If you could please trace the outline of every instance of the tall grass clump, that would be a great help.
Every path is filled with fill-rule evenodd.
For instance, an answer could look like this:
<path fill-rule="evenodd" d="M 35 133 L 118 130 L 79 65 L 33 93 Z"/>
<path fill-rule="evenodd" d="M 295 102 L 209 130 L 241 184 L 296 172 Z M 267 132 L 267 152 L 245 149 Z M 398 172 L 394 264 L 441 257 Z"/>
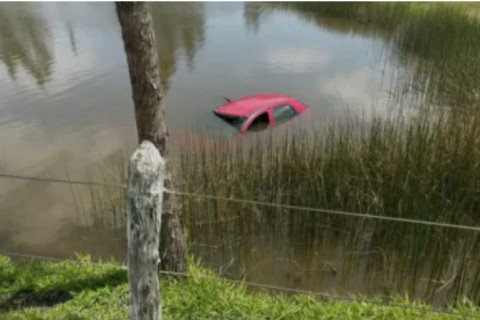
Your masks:
<path fill-rule="evenodd" d="M 349 20 L 349 21 L 360 24 L 366 24 L 373 27 L 389 29 L 393 28 L 409 16 L 410 16 L 415 7 L 412 3 L 404 2 L 339 2 L 272 2 L 266 5 L 275 8 L 284 9 L 288 10 L 293 9 L 299 12 L 312 13 L 319 17 Z"/>
<path fill-rule="evenodd" d="M 400 115 L 367 119 L 349 116 L 344 121 L 302 130 L 286 130 L 282 135 L 273 134 L 245 136 L 236 141 L 204 139 L 194 130 L 176 147 L 171 159 L 177 189 L 186 192 L 217 197 L 213 199 L 200 196 L 179 196 L 184 226 L 188 234 L 192 252 L 203 263 L 229 277 L 243 278 L 262 283 L 340 294 L 363 294 L 392 296 L 405 293 L 440 305 L 463 295 L 480 304 L 480 279 L 478 251 L 480 246 L 478 232 L 355 217 L 324 212 L 306 211 L 295 207 L 303 207 L 445 223 L 478 226 L 479 188 L 477 178 L 480 174 L 479 133 L 480 115 L 474 110 L 441 111 L 425 108 L 411 119 Z M 97 233 L 114 228 L 125 242 L 125 191 L 121 189 L 99 191 L 92 186 L 91 199 L 93 209 L 92 226 Z M 125 165 L 120 165 L 118 176 L 126 179 Z M 266 206 L 261 203 L 294 206 L 289 208 Z M 260 202 L 232 202 L 227 199 L 241 199 Z M 106 175 L 103 180 L 111 183 Z"/>
<path fill-rule="evenodd" d="M 417 88 L 421 87 L 420 93 L 426 93 L 429 98 L 442 106 L 461 107 L 477 107 L 480 101 L 480 88 L 476 80 L 480 67 L 478 56 L 480 52 L 480 21 L 478 17 L 470 15 L 460 7 L 454 6 L 439 6 L 422 13 L 406 21 L 397 29 L 392 41 L 394 56 L 412 72 L 411 85 Z"/>
<path fill-rule="evenodd" d="M 290 132 L 281 140 L 270 137 L 246 142 L 212 144 L 194 138 L 181 149 L 178 177 L 185 191 L 225 198 L 245 199 L 275 204 L 323 209 L 473 226 L 480 225 L 477 213 L 480 204 L 477 178 L 480 173 L 480 155 L 477 151 L 480 146 L 480 117 L 467 112 L 434 116 L 424 113 L 410 120 L 399 116 L 388 119 L 376 118 L 367 122 L 355 119 L 316 130 Z M 480 247 L 478 232 L 385 221 L 261 205 L 257 203 L 238 203 L 220 199 L 203 199 L 199 197 L 181 197 L 185 222 L 193 241 L 212 250 L 198 250 L 211 263 L 224 264 L 230 260 L 241 261 L 235 271 L 253 275 L 260 270 L 245 270 L 257 263 L 279 258 L 289 261 L 275 265 L 286 268 L 284 278 L 290 278 L 289 285 L 310 285 L 316 280 L 318 288 L 356 290 L 358 285 L 368 292 L 406 291 L 428 299 L 444 301 L 450 297 L 464 294 L 480 301 L 479 257 L 473 253 Z"/>
<path fill-rule="evenodd" d="M 94 239 L 100 243 L 95 247 L 93 256 L 105 256 L 105 254 L 112 258 L 122 261 L 126 259 L 126 255 L 127 241 L 126 237 L 127 215 L 126 207 L 127 191 L 124 186 L 127 184 L 128 174 L 127 168 L 128 158 L 124 149 L 111 154 L 108 158 L 102 160 L 98 160 L 91 165 L 85 167 L 85 176 L 84 181 L 92 184 L 87 186 L 78 186 L 70 185 L 71 196 L 75 209 L 78 226 L 86 231 Z M 67 169 L 68 180 L 70 176 Z M 101 187 L 99 184 L 105 184 Z"/>

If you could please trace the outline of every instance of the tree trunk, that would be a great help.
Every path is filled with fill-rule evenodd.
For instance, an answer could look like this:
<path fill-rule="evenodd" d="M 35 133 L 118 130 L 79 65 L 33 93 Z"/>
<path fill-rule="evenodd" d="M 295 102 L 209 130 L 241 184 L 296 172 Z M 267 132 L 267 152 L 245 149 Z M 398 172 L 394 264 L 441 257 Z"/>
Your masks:
<path fill-rule="evenodd" d="M 165 122 L 165 111 L 163 105 L 163 97 L 160 84 L 160 74 L 158 57 L 155 45 L 155 39 L 151 17 L 147 2 L 116 2 L 116 11 L 120 23 L 128 65 L 132 89 L 139 143 L 145 140 L 151 141 L 158 149 L 165 160 L 168 156 L 168 140 L 169 136 Z M 184 273 L 186 269 L 186 240 L 180 223 L 179 214 L 173 195 L 164 193 L 160 243 L 161 269 Z M 165 189 L 172 189 L 171 169 L 167 160 L 165 183 Z"/>

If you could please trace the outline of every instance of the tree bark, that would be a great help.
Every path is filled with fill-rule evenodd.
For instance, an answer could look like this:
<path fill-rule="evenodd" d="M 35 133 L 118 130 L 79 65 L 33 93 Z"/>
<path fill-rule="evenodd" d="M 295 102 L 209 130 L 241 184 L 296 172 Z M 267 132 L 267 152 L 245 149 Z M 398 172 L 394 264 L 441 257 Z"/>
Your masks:
<path fill-rule="evenodd" d="M 116 2 L 116 10 L 122 32 L 122 36 L 127 59 L 132 90 L 132 97 L 134 102 L 136 123 L 139 143 L 145 140 L 152 142 L 159 151 L 163 158 L 167 159 L 169 151 L 168 146 L 169 136 L 165 121 L 165 111 L 163 105 L 163 97 L 160 84 L 160 74 L 158 56 L 155 45 L 155 39 L 152 21 L 147 2 Z M 186 269 L 186 239 L 180 221 L 179 213 L 174 196 L 165 192 L 163 200 L 162 222 L 160 240 L 160 256 L 162 269 L 183 273 Z M 172 189 L 172 180 L 170 166 L 167 160 L 165 181 L 164 183 L 165 189 Z"/>

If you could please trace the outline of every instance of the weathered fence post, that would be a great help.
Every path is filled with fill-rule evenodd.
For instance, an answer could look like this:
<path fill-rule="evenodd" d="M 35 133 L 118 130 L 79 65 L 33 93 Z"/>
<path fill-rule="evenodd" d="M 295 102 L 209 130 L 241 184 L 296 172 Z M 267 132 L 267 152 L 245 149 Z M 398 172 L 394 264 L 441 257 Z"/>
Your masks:
<path fill-rule="evenodd" d="M 127 210 L 128 214 L 128 273 L 130 292 L 130 320 L 162 320 L 162 313 L 160 287 L 158 272 L 159 260 L 159 248 L 165 167 L 165 163 L 155 145 L 148 141 L 144 141 L 134 153 L 129 161 L 128 196 Z"/>

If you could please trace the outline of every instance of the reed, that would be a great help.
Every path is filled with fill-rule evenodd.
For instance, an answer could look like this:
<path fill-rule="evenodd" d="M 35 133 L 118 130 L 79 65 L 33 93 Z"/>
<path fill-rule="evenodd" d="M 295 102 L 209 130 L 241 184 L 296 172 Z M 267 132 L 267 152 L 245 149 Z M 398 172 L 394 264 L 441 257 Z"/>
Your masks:
<path fill-rule="evenodd" d="M 399 79 L 397 89 L 401 92 L 406 90 L 443 107 L 470 107 L 479 105 L 480 89 L 476 80 L 480 67 L 478 56 L 480 49 L 480 33 L 479 6 L 473 3 L 429 3 L 401 2 L 358 2 L 354 3 L 326 2 L 309 3 L 299 2 L 284 2 L 282 3 L 269 3 L 264 6 L 269 9 L 293 12 L 303 19 L 320 27 L 332 31 L 382 39 L 385 45 L 386 57 L 390 62 L 400 64 L 406 71 L 409 80 Z"/>
<path fill-rule="evenodd" d="M 316 208 L 458 224 L 478 225 L 479 191 L 477 179 L 480 173 L 479 134 L 480 117 L 469 114 L 447 113 L 433 117 L 423 113 L 410 120 L 399 116 L 393 118 L 351 119 L 340 124 L 332 124 L 322 129 L 291 131 L 280 139 L 270 136 L 234 144 L 223 142 L 207 144 L 200 139 L 187 139 L 179 155 L 180 168 L 177 175 L 184 191 L 226 198 L 246 199 L 276 204 Z M 343 284 L 334 288 L 352 289 L 352 279 L 358 276 L 359 267 L 363 264 L 366 290 L 379 291 L 379 284 L 365 280 L 370 277 L 380 280 L 381 285 L 395 291 L 405 291 L 432 299 L 445 299 L 452 290 L 479 298 L 471 279 L 478 279 L 478 259 L 471 255 L 480 243 L 475 232 L 381 221 L 296 210 L 287 210 L 265 206 L 204 199 L 197 197 L 181 197 L 186 226 L 193 241 L 216 248 L 215 252 L 210 250 L 206 259 L 220 265 L 234 258 L 250 266 L 251 250 L 259 250 L 293 261 L 319 269 L 324 261 L 314 261 L 316 256 L 333 249 L 341 251 L 334 262 L 344 279 Z M 366 259 L 365 252 L 379 253 Z M 357 256 L 346 253 L 359 252 Z"/>

